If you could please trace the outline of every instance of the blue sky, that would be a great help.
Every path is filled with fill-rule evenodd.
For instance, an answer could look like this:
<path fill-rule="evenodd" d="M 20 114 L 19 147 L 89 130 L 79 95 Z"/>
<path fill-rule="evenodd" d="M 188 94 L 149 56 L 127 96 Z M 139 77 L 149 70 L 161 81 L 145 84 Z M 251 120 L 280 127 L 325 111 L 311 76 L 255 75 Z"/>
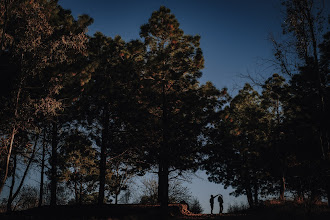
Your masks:
<path fill-rule="evenodd" d="M 86 13 L 94 18 L 94 23 L 89 28 L 89 34 L 91 35 L 97 31 L 100 31 L 106 35 L 112 37 L 119 35 L 126 41 L 139 38 L 140 26 L 147 22 L 153 11 L 158 10 L 161 5 L 168 7 L 178 20 L 185 33 L 193 35 L 197 34 L 201 35 L 201 47 L 203 51 L 205 60 L 205 68 L 201 82 L 212 81 L 218 88 L 227 87 L 231 90 L 237 84 L 241 85 L 241 80 L 237 75 L 249 72 L 261 71 L 266 66 L 260 67 L 257 63 L 264 63 L 263 59 L 272 59 L 272 46 L 268 38 L 271 32 L 275 34 L 280 33 L 281 13 L 279 0 L 168 0 L 124 0 L 120 1 L 102 0 L 60 0 L 58 3 L 67 9 L 71 9 L 74 16 Z M 264 72 L 267 76 L 273 72 L 269 68 Z"/>
<path fill-rule="evenodd" d="M 232 93 L 236 93 L 238 88 L 247 80 L 243 80 L 237 75 L 257 72 L 269 77 L 275 71 L 267 67 L 263 59 L 272 59 L 272 45 L 268 39 L 270 32 L 276 36 L 281 33 L 281 9 L 279 0 L 123 0 L 119 1 L 103 0 L 60 0 L 58 4 L 67 9 L 71 9 L 74 16 L 86 14 L 94 18 L 94 22 L 89 28 L 89 35 L 99 31 L 108 36 L 112 37 L 119 35 L 125 40 L 139 39 L 140 26 L 147 22 L 153 11 L 158 10 L 161 5 L 168 7 L 178 20 L 181 28 L 187 34 L 195 35 L 199 34 L 201 38 L 201 46 L 205 60 L 205 66 L 201 82 L 211 81 L 219 88 L 227 87 Z M 210 213 L 209 199 L 211 194 L 223 194 L 225 212 L 229 204 L 246 202 L 245 197 L 236 198 L 229 195 L 230 189 L 225 190 L 221 185 L 208 182 L 207 177 L 204 172 L 198 172 L 199 178 L 193 177 L 191 183 L 186 183 L 193 195 L 199 199 L 206 213 Z M 216 201 L 214 213 L 217 213 L 219 209 Z"/>

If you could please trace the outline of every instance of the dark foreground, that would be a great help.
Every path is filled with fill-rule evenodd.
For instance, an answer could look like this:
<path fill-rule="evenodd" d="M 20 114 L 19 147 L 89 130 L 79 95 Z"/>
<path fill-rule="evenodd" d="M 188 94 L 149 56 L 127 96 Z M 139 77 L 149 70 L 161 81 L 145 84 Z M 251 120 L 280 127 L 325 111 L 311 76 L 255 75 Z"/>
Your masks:
<path fill-rule="evenodd" d="M 162 219 L 215 219 L 240 219 L 244 220 L 249 219 L 272 219 L 276 220 L 291 219 L 330 219 L 330 212 L 329 208 L 320 207 L 314 208 L 303 205 L 283 204 L 278 204 L 264 205 L 255 209 L 246 210 L 239 213 L 231 214 L 216 214 L 212 215 L 208 214 L 193 214 L 188 211 L 186 205 L 180 204 L 170 204 L 167 216 L 163 214 L 159 206 L 147 205 L 105 205 L 101 206 L 91 205 L 84 205 L 58 206 L 54 208 L 47 206 L 40 208 L 35 208 L 27 210 L 14 212 L 10 214 L 0 214 L 0 219 L 7 220 L 15 219 L 32 220 L 46 219 L 47 220 L 59 219 L 100 220 L 123 220 Z"/>

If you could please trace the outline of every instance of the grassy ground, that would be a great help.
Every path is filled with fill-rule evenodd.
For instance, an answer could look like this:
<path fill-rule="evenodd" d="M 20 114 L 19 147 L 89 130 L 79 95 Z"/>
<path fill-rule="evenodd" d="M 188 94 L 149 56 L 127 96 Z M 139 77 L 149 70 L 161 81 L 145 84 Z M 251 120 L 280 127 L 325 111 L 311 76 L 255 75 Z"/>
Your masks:
<path fill-rule="evenodd" d="M 272 200 L 270 201 L 264 201 L 258 206 L 254 208 L 241 207 L 236 207 L 235 214 L 246 214 L 247 216 L 251 216 L 261 218 L 281 220 L 282 219 L 301 219 L 299 220 L 308 219 L 330 219 L 330 209 L 326 203 L 311 204 L 311 203 L 306 202 L 284 201 Z"/>

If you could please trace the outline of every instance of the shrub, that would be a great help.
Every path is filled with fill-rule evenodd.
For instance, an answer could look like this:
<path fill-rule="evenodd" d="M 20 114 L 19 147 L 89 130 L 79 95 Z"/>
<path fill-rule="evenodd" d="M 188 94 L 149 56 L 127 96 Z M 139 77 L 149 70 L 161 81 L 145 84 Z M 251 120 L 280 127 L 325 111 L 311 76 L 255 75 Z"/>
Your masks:
<path fill-rule="evenodd" d="M 230 213 L 235 213 L 244 211 L 248 210 L 249 206 L 246 204 L 242 202 L 240 204 L 236 203 L 232 205 L 230 204 L 229 204 L 227 212 Z"/>
<path fill-rule="evenodd" d="M 204 211 L 198 199 L 196 198 L 195 197 L 189 205 L 189 211 L 195 214 L 199 214 L 203 212 Z"/>

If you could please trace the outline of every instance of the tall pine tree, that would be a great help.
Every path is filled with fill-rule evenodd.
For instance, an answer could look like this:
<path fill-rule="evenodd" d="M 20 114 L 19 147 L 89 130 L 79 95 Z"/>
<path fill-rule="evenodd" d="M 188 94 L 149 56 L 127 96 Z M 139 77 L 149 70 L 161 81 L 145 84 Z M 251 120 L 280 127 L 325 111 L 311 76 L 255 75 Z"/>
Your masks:
<path fill-rule="evenodd" d="M 147 24 L 141 26 L 140 36 L 143 38 L 146 49 L 145 60 L 145 64 L 142 75 L 140 93 L 141 100 L 147 113 L 147 123 L 149 127 L 148 137 L 145 160 L 158 168 L 158 201 L 165 210 L 168 203 L 168 185 L 170 172 L 175 171 L 179 172 L 191 169 L 196 169 L 197 162 L 201 146 L 201 134 L 202 130 L 207 124 L 209 111 L 213 111 L 218 102 L 219 91 L 210 83 L 200 87 L 198 80 L 201 76 L 201 70 L 204 66 L 204 60 L 200 46 L 200 36 L 195 36 L 185 35 L 174 15 L 166 7 L 162 7 L 157 11 L 153 12 Z"/>

